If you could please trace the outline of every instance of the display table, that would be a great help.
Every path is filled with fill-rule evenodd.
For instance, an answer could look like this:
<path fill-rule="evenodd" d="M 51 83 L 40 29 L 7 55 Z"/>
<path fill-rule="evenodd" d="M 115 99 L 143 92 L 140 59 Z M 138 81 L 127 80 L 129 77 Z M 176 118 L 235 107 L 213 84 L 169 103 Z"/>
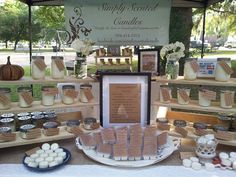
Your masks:
<path fill-rule="evenodd" d="M 215 176 L 228 177 L 235 176 L 236 172 L 234 171 L 217 169 L 212 172 L 209 172 L 203 169 L 199 171 L 194 170 L 185 168 L 181 166 L 181 161 L 179 157 L 179 151 L 189 151 L 194 151 L 193 142 L 192 140 L 183 140 L 180 149 L 176 151 L 169 157 L 163 161 L 151 166 L 143 168 L 130 169 L 109 167 L 98 163 L 90 159 L 84 155 L 82 151 L 78 150 L 74 143 L 74 139 L 69 139 L 67 140 L 57 141 L 59 145 L 69 150 L 72 154 L 72 158 L 66 166 L 51 172 L 44 172 L 43 175 L 49 177 L 58 176 L 56 177 L 64 176 L 68 177 L 89 176 L 103 177 L 118 176 L 134 176 L 139 177 L 147 176 L 152 177 L 150 176 L 160 177 L 165 176 L 186 177 L 191 175 L 194 176 L 210 177 Z M 28 171 L 21 163 L 25 151 L 41 145 L 34 144 L 34 145 L 21 146 L 17 147 L 8 148 L 0 149 L 0 172 L 1 170 L 0 177 L 22 177 L 39 176 L 43 173 L 37 173 Z M 222 146 L 218 146 L 217 150 L 228 152 L 235 150 L 233 147 L 220 145 Z"/>

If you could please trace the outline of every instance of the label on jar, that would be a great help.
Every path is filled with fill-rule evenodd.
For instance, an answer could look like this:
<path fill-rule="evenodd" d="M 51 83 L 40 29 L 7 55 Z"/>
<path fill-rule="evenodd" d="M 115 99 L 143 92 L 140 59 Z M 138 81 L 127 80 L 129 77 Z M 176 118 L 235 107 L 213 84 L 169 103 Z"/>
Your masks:
<path fill-rule="evenodd" d="M 66 97 L 67 96 L 72 98 L 76 98 L 78 94 L 78 92 L 73 89 L 67 89 L 67 91 L 66 89 L 64 93 Z"/>
<path fill-rule="evenodd" d="M 85 89 L 83 90 L 85 95 L 85 96 L 89 102 L 93 100 L 94 98 L 93 93 L 92 95 L 91 89 Z"/>
<path fill-rule="evenodd" d="M 29 105 L 32 104 L 33 100 L 33 98 L 31 92 L 22 92 L 21 95 L 26 103 Z"/>
<path fill-rule="evenodd" d="M 233 105 L 233 94 L 231 93 L 224 93 L 225 104 L 226 106 L 230 106 Z"/>
<path fill-rule="evenodd" d="M 1 134 L 0 132 L 0 140 L 5 141 L 14 141 L 16 138 L 16 134 L 14 133 L 3 133 Z"/>
<path fill-rule="evenodd" d="M 48 136 L 52 136 L 60 134 L 59 133 L 59 128 L 50 128 L 45 130 L 45 135 Z"/>
<path fill-rule="evenodd" d="M 63 71 L 65 68 L 63 61 L 64 60 L 58 59 L 56 59 L 54 60 L 57 67 L 59 71 Z"/>
<path fill-rule="evenodd" d="M 0 94 L 0 102 L 4 105 L 8 105 L 10 102 L 9 98 L 3 94 Z"/>
<path fill-rule="evenodd" d="M 191 67 L 195 73 L 198 72 L 199 68 L 199 66 L 197 62 L 198 61 L 191 61 L 190 64 Z"/>
<path fill-rule="evenodd" d="M 202 93 L 202 95 L 205 99 L 210 100 L 215 100 L 216 98 L 216 92 L 208 90 L 204 90 Z"/>
<path fill-rule="evenodd" d="M 164 101 L 170 101 L 171 98 L 169 93 L 169 89 L 167 88 L 161 88 L 161 90 L 162 96 Z"/>
<path fill-rule="evenodd" d="M 58 88 L 48 88 L 44 90 L 44 93 L 47 95 L 55 95 L 59 93 Z"/>
<path fill-rule="evenodd" d="M 187 137 L 188 131 L 185 129 L 181 127 L 175 127 L 175 131 L 180 134 L 184 137 Z"/>
<path fill-rule="evenodd" d="M 78 127 L 74 127 L 72 128 L 71 129 L 71 133 L 72 133 L 77 136 L 83 134 L 83 130 L 82 130 Z"/>
<path fill-rule="evenodd" d="M 42 71 L 46 69 L 47 65 L 45 63 L 43 59 L 36 59 L 35 58 L 34 63 L 38 68 L 38 69 Z"/>
<path fill-rule="evenodd" d="M 230 141 L 234 139 L 234 134 L 226 131 L 216 131 L 218 132 L 214 133 L 215 137 L 218 139 Z"/>
<path fill-rule="evenodd" d="M 168 130 L 169 132 L 170 128 L 170 125 L 168 124 L 160 124 L 160 122 L 157 126 L 158 129 L 161 130 Z"/>
<path fill-rule="evenodd" d="M 41 136 L 41 132 L 40 128 L 36 128 L 36 129 L 29 130 L 26 134 L 26 139 L 33 139 L 37 138 Z"/>
<path fill-rule="evenodd" d="M 226 73 L 230 75 L 231 73 L 232 75 L 234 71 L 232 69 L 225 61 L 219 61 L 219 64 L 223 69 Z"/>
<path fill-rule="evenodd" d="M 179 92 L 179 94 L 184 101 L 186 102 L 190 100 L 190 99 L 187 93 L 184 89 L 180 89 Z"/>

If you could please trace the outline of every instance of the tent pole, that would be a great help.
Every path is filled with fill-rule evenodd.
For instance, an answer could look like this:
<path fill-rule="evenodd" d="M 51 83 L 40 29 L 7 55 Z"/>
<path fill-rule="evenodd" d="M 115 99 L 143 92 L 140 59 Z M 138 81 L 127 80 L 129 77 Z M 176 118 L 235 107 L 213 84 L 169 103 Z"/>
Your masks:
<path fill-rule="evenodd" d="M 204 56 L 204 49 L 205 35 L 205 31 L 206 17 L 206 12 L 207 8 L 208 0 L 205 0 L 204 5 L 203 20 L 203 24 L 202 35 L 202 39 L 201 54 L 201 58 L 205 57 Z"/>
<path fill-rule="evenodd" d="M 32 55 L 32 14 L 31 5 L 31 1 L 29 1 L 28 8 L 28 20 L 29 34 L 29 53 L 30 63 L 31 65 Z M 31 74 L 31 69 L 30 72 Z"/>

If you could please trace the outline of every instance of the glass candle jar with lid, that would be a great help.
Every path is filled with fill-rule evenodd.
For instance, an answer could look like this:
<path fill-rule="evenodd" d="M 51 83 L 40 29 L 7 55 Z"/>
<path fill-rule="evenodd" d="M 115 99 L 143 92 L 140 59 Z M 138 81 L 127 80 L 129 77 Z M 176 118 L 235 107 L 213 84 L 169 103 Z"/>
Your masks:
<path fill-rule="evenodd" d="M 31 124 L 31 117 L 29 116 L 21 116 L 23 117 L 19 117 L 17 118 L 18 122 L 18 126 L 16 127 L 20 128 L 20 126 L 27 124 Z"/>
<path fill-rule="evenodd" d="M 44 79 L 45 77 L 46 64 L 45 64 L 44 60 L 44 56 L 32 56 L 31 68 L 32 70 L 32 78 L 36 80 L 39 79 Z"/>
<path fill-rule="evenodd" d="M 65 104 L 72 104 L 74 103 L 76 98 L 77 98 L 77 92 L 75 90 L 75 86 L 73 85 L 63 85 L 62 88 L 63 93 L 62 96 L 62 102 Z"/>
<path fill-rule="evenodd" d="M 197 63 L 197 59 L 195 58 L 187 58 L 189 59 L 185 59 L 184 70 L 184 79 L 187 80 L 195 80 L 197 77 L 197 72 L 199 68 L 198 64 Z"/>
<path fill-rule="evenodd" d="M 48 122 L 56 122 L 57 120 L 57 116 L 54 112 L 54 114 L 45 114 L 44 117 L 45 121 Z"/>
<path fill-rule="evenodd" d="M 190 94 L 190 90 L 192 89 L 189 88 L 178 88 L 177 91 L 177 95 L 178 103 L 184 105 L 185 105 L 189 104 L 190 98 L 189 99 Z"/>
<path fill-rule="evenodd" d="M 235 92 L 230 90 L 221 90 L 220 93 L 220 106 L 223 108 L 229 109 L 233 107 L 234 102 L 234 98 Z"/>
<path fill-rule="evenodd" d="M 61 56 L 52 56 L 51 65 L 51 75 L 53 79 L 63 79 L 65 74 L 64 69 L 65 69 L 64 60 L 63 62 L 63 57 Z"/>
<path fill-rule="evenodd" d="M 172 97 L 171 92 L 171 88 L 167 85 L 161 85 L 160 88 L 160 102 L 168 103 L 171 102 Z"/>
<path fill-rule="evenodd" d="M 58 123 L 56 122 L 46 122 L 43 124 L 43 128 L 44 130 L 43 131 L 46 136 L 47 134 L 48 129 L 52 129 L 53 128 L 54 129 L 58 127 Z"/>
<path fill-rule="evenodd" d="M 216 69 L 215 74 L 215 79 L 216 81 L 220 81 L 224 82 L 229 81 L 230 77 L 230 76 L 232 73 L 233 72 L 231 68 L 231 59 L 229 58 L 218 58 L 217 61 Z"/>
<path fill-rule="evenodd" d="M 26 139 L 27 137 L 27 133 L 31 130 L 35 129 L 37 127 L 35 125 L 31 124 L 25 124 L 27 125 L 22 125 L 20 128 L 20 136 L 22 139 Z"/>
<path fill-rule="evenodd" d="M 208 99 L 203 96 L 206 91 L 207 90 L 201 88 L 200 87 L 198 96 L 199 98 L 199 105 L 205 107 L 207 107 L 211 105 L 211 100 Z"/>
<path fill-rule="evenodd" d="M 35 115 L 33 116 L 32 117 L 32 123 L 38 128 L 42 128 L 44 121 L 44 115 Z"/>
<path fill-rule="evenodd" d="M 23 108 L 31 107 L 33 102 L 32 93 L 32 89 L 29 87 L 19 87 L 18 89 L 19 101 L 19 105 L 22 109 Z"/>
<path fill-rule="evenodd" d="M 52 86 L 42 86 L 42 102 L 41 100 L 42 105 L 46 106 L 50 106 L 54 105 L 55 101 L 55 95 L 57 94 L 57 90 L 56 87 Z"/>
<path fill-rule="evenodd" d="M 9 127 L 0 127 L 0 135 L 3 134 L 7 134 L 11 133 L 11 128 Z M 0 143 L 2 142 L 6 142 L 5 141 L 4 139 L 0 139 Z"/>
<path fill-rule="evenodd" d="M 0 110 L 4 110 L 12 108 L 11 107 L 11 96 L 10 98 L 11 89 L 9 88 L 0 88 Z"/>
<path fill-rule="evenodd" d="M 2 114 L 1 117 L 2 118 L 10 118 L 15 119 L 15 115 L 12 113 L 4 113 L 6 114 Z"/>
<path fill-rule="evenodd" d="M 13 118 L 2 118 L 1 120 L 0 118 L 0 123 L 2 127 L 10 127 L 12 131 L 15 131 L 15 122 Z"/>
<path fill-rule="evenodd" d="M 92 89 L 92 85 L 88 84 L 81 84 L 80 87 L 80 93 L 79 98 L 80 102 L 87 103 L 93 100 Z"/>

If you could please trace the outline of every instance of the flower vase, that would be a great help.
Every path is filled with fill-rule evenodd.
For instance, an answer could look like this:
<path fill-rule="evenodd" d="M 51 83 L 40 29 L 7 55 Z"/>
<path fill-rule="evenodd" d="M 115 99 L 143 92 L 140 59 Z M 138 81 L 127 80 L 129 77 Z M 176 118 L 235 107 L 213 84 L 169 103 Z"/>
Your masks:
<path fill-rule="evenodd" d="M 75 68 L 74 66 L 75 77 L 79 79 L 82 79 L 87 77 L 87 66 L 86 57 L 79 57 L 77 56 L 75 60 Z"/>
<path fill-rule="evenodd" d="M 177 79 L 179 72 L 179 64 L 178 60 L 169 60 L 167 59 L 166 67 L 165 72 L 168 80 L 169 79 Z"/>

